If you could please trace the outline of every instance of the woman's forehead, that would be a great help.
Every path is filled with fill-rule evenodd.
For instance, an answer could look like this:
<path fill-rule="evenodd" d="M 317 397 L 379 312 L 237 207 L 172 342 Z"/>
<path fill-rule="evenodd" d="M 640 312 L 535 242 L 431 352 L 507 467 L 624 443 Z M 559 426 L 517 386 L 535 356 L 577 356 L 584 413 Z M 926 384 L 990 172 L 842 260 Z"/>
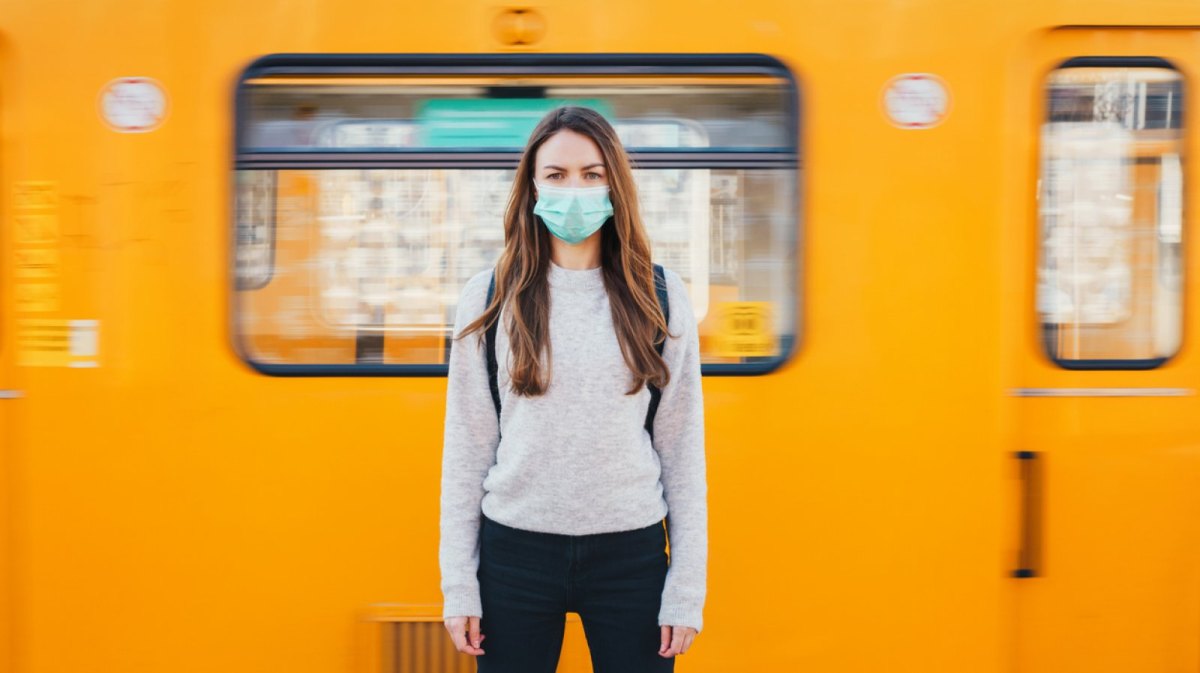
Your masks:
<path fill-rule="evenodd" d="M 537 151 L 536 162 L 538 167 L 553 165 L 563 168 L 578 168 L 599 163 L 603 166 L 603 156 L 597 144 L 589 137 L 568 129 L 563 129 L 552 135 L 543 142 Z"/>

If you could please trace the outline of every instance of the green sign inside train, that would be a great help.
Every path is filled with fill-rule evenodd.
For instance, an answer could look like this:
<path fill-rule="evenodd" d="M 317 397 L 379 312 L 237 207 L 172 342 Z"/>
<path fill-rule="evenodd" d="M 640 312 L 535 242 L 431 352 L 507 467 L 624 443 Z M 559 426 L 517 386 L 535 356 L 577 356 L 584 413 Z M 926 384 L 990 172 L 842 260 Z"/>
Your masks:
<path fill-rule="evenodd" d="M 419 146 L 457 148 L 520 148 L 524 146 L 536 124 L 551 109 L 564 105 L 574 105 L 592 108 L 611 120 L 611 108 L 605 101 L 598 99 L 537 99 L 430 99 L 420 104 L 416 116 L 419 123 Z"/>

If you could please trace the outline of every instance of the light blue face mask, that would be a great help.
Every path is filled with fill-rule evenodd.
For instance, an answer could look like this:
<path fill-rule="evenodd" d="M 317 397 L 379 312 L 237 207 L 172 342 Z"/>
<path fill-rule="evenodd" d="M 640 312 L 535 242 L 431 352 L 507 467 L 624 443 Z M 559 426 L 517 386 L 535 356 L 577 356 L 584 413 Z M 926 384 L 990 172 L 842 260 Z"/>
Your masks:
<path fill-rule="evenodd" d="M 613 209 L 609 196 L 609 187 L 605 185 L 585 188 L 564 188 L 536 183 L 538 195 L 533 212 L 540 217 L 551 233 L 569 244 L 577 244 L 596 232 L 613 213 Z"/>

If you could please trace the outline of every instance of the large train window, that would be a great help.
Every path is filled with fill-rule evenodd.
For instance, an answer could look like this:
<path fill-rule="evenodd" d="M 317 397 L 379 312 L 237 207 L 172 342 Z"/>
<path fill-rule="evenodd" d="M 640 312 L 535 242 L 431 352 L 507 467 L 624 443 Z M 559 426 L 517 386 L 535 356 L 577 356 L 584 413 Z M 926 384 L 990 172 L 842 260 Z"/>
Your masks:
<path fill-rule="evenodd" d="M 1113 59 L 1081 58 L 1068 61 L 1050 74 L 1046 86 L 1047 116 L 1042 127 L 1039 207 L 1040 237 L 1037 296 L 1044 344 L 1049 356 L 1062 367 L 1085 369 L 1149 368 L 1159 366 L 1179 350 L 1182 335 L 1183 141 L 1183 83 L 1181 73 L 1158 58 Z"/>
<path fill-rule="evenodd" d="M 772 58 L 751 55 L 709 56 L 466 55 L 433 57 L 269 56 L 255 63 L 243 75 L 238 88 L 232 267 L 234 343 L 250 365 L 271 374 L 444 374 L 457 299 L 465 280 L 494 264 L 503 245 L 502 219 L 517 159 L 534 124 L 551 108 L 566 103 L 593 106 L 612 121 L 634 162 L 642 212 L 652 240 L 655 260 L 678 272 L 686 282 L 700 327 L 703 369 L 708 374 L 765 373 L 790 353 L 797 332 L 798 156 L 798 92 L 788 70 Z"/>

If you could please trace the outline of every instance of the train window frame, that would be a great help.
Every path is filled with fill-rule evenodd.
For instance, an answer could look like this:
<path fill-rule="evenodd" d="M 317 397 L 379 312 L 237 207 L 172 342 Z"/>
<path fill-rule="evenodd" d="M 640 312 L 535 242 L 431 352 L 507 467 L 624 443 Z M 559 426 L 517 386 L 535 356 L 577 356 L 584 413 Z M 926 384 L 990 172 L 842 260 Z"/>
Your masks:
<path fill-rule="evenodd" d="M 1061 369 L 1072 371 L 1145 371 L 1161 368 L 1179 355 L 1187 341 L 1186 320 L 1180 320 L 1179 339 L 1173 352 L 1168 355 L 1150 358 L 1104 358 L 1072 359 L 1062 358 L 1055 354 L 1051 344 L 1059 324 L 1044 322 L 1038 306 L 1041 300 L 1040 281 L 1036 276 L 1040 271 L 1045 250 L 1040 241 L 1044 230 L 1040 204 L 1036 209 L 1034 234 L 1037 240 L 1037 250 L 1032 271 L 1035 276 L 1033 287 L 1033 313 L 1040 353 L 1050 362 Z M 1049 81 L 1053 74 L 1070 68 L 1159 68 L 1172 70 L 1179 75 L 1182 101 L 1186 103 L 1189 85 L 1186 71 L 1166 58 L 1154 56 L 1076 56 L 1063 60 L 1044 72 L 1040 82 L 1037 111 L 1038 126 L 1047 122 L 1050 110 L 1050 92 Z M 1185 127 L 1187 111 L 1186 106 L 1179 113 L 1181 148 L 1179 155 L 1180 172 L 1185 176 L 1190 145 Z M 1186 243 L 1181 243 L 1180 286 L 1179 310 L 1181 317 L 1185 314 L 1188 295 L 1185 281 L 1187 248 Z M 1036 167 L 1034 173 L 1039 186 L 1034 197 L 1040 200 L 1043 177 L 1044 144 L 1040 132 L 1036 141 Z M 1185 180 L 1180 196 L 1182 228 L 1186 232 L 1189 211 Z"/>
<path fill-rule="evenodd" d="M 232 156 L 229 241 L 226 257 L 226 289 L 231 292 L 227 325 L 230 344 L 237 357 L 258 373 L 273 376 L 446 377 L 448 363 L 414 363 L 310 364 L 268 363 L 255 360 L 243 343 L 239 292 L 247 288 L 237 283 L 237 175 L 242 170 L 302 168 L 454 168 L 515 167 L 520 150 L 422 152 L 390 158 L 385 162 L 363 163 L 368 156 L 386 154 L 378 151 L 315 149 L 309 152 L 248 147 L 245 141 L 249 113 L 247 81 L 270 76 L 316 76 L 513 75 L 670 75 L 693 76 L 718 75 L 769 75 L 786 83 L 784 131 L 787 151 L 765 150 L 758 154 L 778 154 L 772 165 L 745 161 L 735 151 L 726 159 L 687 163 L 686 151 L 629 152 L 638 165 L 654 168 L 784 168 L 794 171 L 793 197 L 790 287 L 783 287 L 793 307 L 793 333 L 780 335 L 778 354 L 739 363 L 701 363 L 702 376 L 757 376 L 772 373 L 797 356 L 804 329 L 803 256 L 805 225 L 800 86 L 790 67 L 770 55 L 755 53 L 710 54 L 694 53 L 408 54 L 281 54 L 262 55 L 244 68 L 234 82 Z M 276 227 L 272 222 L 269 276 L 274 273 L 274 244 Z M 429 159 L 440 154 L 454 157 L 454 162 Z M 296 164 L 297 157 L 315 159 L 320 154 L 320 160 Z M 496 164 L 508 155 L 512 165 Z M 443 340 L 448 352 L 451 334 Z"/>

